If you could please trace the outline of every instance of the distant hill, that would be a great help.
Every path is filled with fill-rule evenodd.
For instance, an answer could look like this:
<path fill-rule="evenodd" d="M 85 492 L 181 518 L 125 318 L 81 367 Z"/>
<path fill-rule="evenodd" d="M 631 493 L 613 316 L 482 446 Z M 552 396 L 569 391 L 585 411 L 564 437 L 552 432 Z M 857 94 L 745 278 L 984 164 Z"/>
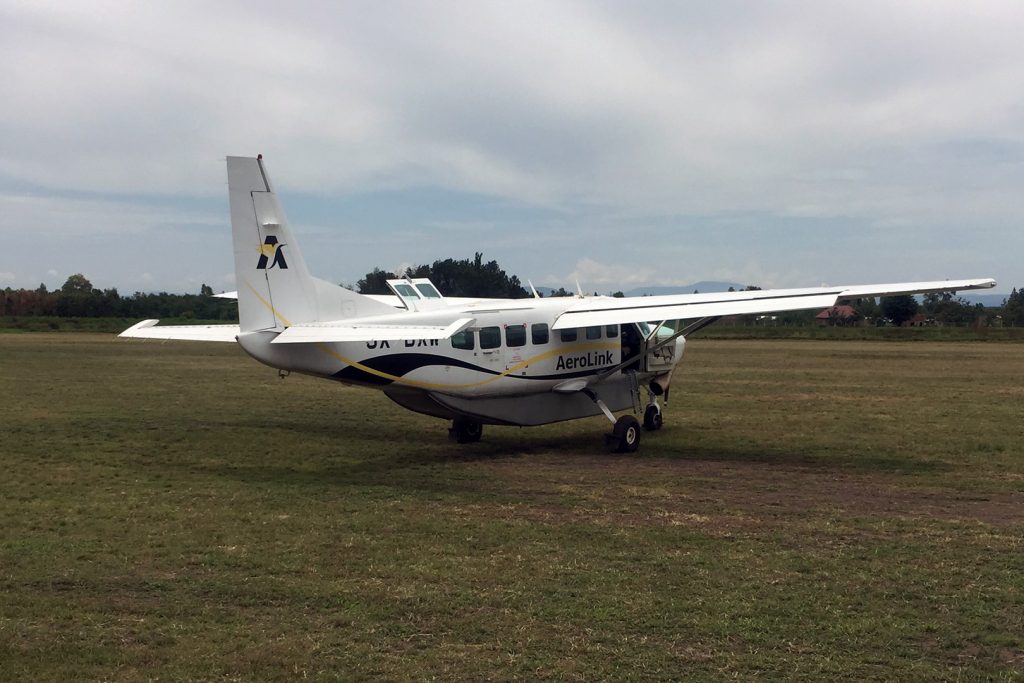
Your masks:
<path fill-rule="evenodd" d="M 708 281 L 701 281 L 689 285 L 667 286 L 648 286 L 631 289 L 623 293 L 627 296 L 651 296 L 677 294 L 690 294 L 696 291 L 704 293 L 726 292 L 731 287 L 737 290 L 742 290 L 746 285 L 730 282 Z"/>
<path fill-rule="evenodd" d="M 987 307 L 1001 307 L 1006 299 L 1009 297 L 1009 294 L 991 294 L 987 293 L 983 294 L 975 293 L 970 291 L 959 294 L 960 297 L 972 304 L 981 304 Z"/>

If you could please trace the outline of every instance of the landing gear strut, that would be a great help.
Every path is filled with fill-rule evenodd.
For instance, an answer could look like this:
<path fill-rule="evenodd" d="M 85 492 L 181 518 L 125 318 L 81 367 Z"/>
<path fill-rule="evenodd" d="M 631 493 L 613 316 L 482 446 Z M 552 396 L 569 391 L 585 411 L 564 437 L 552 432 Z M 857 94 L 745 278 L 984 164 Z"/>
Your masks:
<path fill-rule="evenodd" d="M 482 424 L 473 420 L 466 418 L 455 418 L 449 431 L 449 438 L 454 441 L 461 444 L 477 442 L 481 439 L 483 428 Z"/>
<path fill-rule="evenodd" d="M 606 436 L 606 443 L 612 451 L 621 453 L 634 452 L 638 449 L 640 437 L 640 423 L 633 415 L 624 415 L 616 419 L 611 411 L 603 401 L 591 389 L 582 389 L 583 393 L 589 397 L 595 403 L 614 426 L 611 434 Z"/>

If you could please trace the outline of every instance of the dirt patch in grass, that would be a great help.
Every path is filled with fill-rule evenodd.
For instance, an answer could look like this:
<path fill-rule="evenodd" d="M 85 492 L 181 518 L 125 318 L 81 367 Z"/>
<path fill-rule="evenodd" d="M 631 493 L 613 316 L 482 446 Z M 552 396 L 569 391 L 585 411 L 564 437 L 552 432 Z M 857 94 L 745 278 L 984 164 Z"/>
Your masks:
<path fill-rule="evenodd" d="M 519 493 L 530 499 L 559 498 L 559 504 L 506 503 L 506 518 L 526 517 L 556 524 L 587 522 L 610 525 L 683 525 L 717 533 L 777 528 L 781 520 L 805 517 L 920 518 L 938 521 L 985 524 L 999 529 L 1024 525 L 1024 492 L 973 493 L 917 484 L 909 477 L 827 471 L 818 468 L 758 463 L 610 458 L 602 456 L 572 458 L 570 466 L 563 457 L 555 455 L 521 460 L 481 461 L 474 469 L 496 482 L 495 488 L 510 494 Z"/>

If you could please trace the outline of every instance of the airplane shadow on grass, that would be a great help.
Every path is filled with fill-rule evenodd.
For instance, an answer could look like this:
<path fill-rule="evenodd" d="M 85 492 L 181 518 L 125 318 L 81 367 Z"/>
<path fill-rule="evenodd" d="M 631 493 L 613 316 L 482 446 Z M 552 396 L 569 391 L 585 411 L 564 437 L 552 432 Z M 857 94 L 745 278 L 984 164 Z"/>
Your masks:
<path fill-rule="evenodd" d="M 667 426 L 661 433 L 644 433 L 639 453 L 609 453 L 604 445 L 604 428 L 570 427 L 572 433 L 552 434 L 552 428 L 487 427 L 482 442 L 461 445 L 447 440 L 444 423 L 430 424 L 427 432 L 419 423 L 388 430 L 378 424 L 340 425 L 291 415 L 271 421 L 223 420 L 204 424 L 208 430 L 268 430 L 267 443 L 285 442 L 293 445 L 279 456 L 272 448 L 255 458 L 241 445 L 236 449 L 220 450 L 223 457 L 198 463 L 183 457 L 180 467 L 244 481 L 316 486 L 376 486 L 453 494 L 491 490 L 489 470 L 475 465 L 514 462 L 517 467 L 528 468 L 539 463 L 572 471 L 607 467 L 620 473 L 634 463 L 645 465 L 656 463 L 669 477 L 676 468 L 679 476 L 687 476 L 695 462 L 709 466 L 742 464 L 852 473 L 924 474 L 951 470 L 951 464 L 892 453 L 863 453 L 854 448 L 792 451 L 772 444 L 737 444 L 700 435 L 701 441 L 685 442 L 686 426 Z"/>

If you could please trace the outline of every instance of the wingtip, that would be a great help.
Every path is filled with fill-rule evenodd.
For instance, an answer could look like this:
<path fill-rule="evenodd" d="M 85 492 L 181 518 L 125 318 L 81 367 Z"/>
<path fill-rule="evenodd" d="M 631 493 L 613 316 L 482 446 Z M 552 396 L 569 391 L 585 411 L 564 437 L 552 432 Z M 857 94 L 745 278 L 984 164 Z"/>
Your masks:
<path fill-rule="evenodd" d="M 126 329 L 117 336 L 122 337 L 132 337 L 134 332 L 144 329 L 156 326 L 160 321 L 157 319 L 146 319 Z"/>

